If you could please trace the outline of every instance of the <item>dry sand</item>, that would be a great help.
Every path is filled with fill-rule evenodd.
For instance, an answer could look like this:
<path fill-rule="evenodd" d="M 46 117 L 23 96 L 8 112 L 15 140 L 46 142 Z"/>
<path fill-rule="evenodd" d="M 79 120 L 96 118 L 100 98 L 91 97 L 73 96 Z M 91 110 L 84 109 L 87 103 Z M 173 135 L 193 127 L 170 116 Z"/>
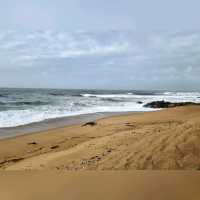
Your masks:
<path fill-rule="evenodd" d="M 0 173 L 0 199 L 3 200 L 200 200 L 200 194 L 199 188 L 200 182 L 200 174 L 197 172 L 190 172 L 184 171 L 178 172 L 168 171 L 164 172 L 156 171 L 139 171 L 95 172 L 62 172 L 58 171 L 56 172 L 42 171 L 37 172 L 33 171 L 29 172 L 25 171 L 17 172 L 10 172 Z"/>
<path fill-rule="evenodd" d="M 52 129 L 47 131 L 0 140 L 0 199 L 7 200 L 25 200 L 66 199 L 79 200 L 101 199 L 116 200 L 120 199 L 153 200 L 189 200 L 200 200 L 200 175 L 198 170 L 200 170 L 200 106 L 185 106 L 153 112 L 133 114 L 129 114 L 97 120 L 94 126 L 83 126 L 83 124 L 68 126 L 61 128 Z"/>
<path fill-rule="evenodd" d="M 118 116 L 97 120 L 97 125 L 93 126 L 89 126 L 75 125 L 62 128 L 54 129 L 40 133 L 32 134 L 6 139 L 0 141 L 0 167 L 4 170 L 42 170 L 46 169 L 65 170 L 141 170 L 149 169 L 164 170 L 200 170 L 200 106 L 186 106 L 146 113 L 130 114 L 122 116 Z"/>

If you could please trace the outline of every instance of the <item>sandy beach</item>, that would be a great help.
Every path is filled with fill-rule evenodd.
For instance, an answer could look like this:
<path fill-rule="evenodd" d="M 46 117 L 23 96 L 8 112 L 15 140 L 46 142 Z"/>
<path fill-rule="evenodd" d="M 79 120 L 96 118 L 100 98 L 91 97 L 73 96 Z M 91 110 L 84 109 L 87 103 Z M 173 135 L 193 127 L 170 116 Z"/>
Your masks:
<path fill-rule="evenodd" d="M 198 171 L 200 168 L 200 106 L 184 106 L 152 112 L 142 113 L 127 113 L 122 115 L 106 117 L 103 119 L 99 119 L 88 124 L 84 122 L 79 124 L 70 125 L 60 128 L 56 128 L 36 133 L 31 133 L 0 140 L 0 192 L 1 198 L 5 200 L 50 199 L 71 199 L 75 200 L 84 199 L 115 199 L 163 200 L 167 199 L 178 200 L 178 199 L 185 200 L 189 199 L 198 200 L 200 197 L 199 187 L 200 181 L 200 176 Z"/>
<path fill-rule="evenodd" d="M 12 172 L 0 172 L 0 191 L 1 199 L 6 200 L 47 200 L 56 200 L 54 199 L 65 200 L 67 199 L 74 200 L 131 200 L 186 200 L 190 199 L 195 200 L 199 200 L 200 194 L 199 190 L 200 176 L 198 172 L 192 171 L 188 172 L 188 171 L 137 171 L 102 171 L 97 172 L 93 171 L 77 172 L 70 172 L 34 171 L 23 171 L 17 172 L 12 171 Z"/>
<path fill-rule="evenodd" d="M 24 135 L 0 140 L 0 166 L 2 170 L 45 170 L 49 169 L 58 170 L 71 170 L 75 171 L 80 170 L 169 170 L 199 170 L 200 166 L 200 144 L 199 134 L 200 128 L 200 106 L 184 106 L 153 112 L 128 114 L 110 117 L 104 119 L 96 120 L 94 124 L 84 126 L 84 123 L 76 125 L 67 126 L 62 128 L 57 128 L 37 133 Z"/>
<path fill-rule="evenodd" d="M 27 0 L 7 0 L 1 1 L 0 12 L 0 200 L 200 200 L 200 65 L 200 20 L 200 1 L 187 1 L 175 0 L 171 1 L 103 0 L 61 0 L 55 1 Z"/>

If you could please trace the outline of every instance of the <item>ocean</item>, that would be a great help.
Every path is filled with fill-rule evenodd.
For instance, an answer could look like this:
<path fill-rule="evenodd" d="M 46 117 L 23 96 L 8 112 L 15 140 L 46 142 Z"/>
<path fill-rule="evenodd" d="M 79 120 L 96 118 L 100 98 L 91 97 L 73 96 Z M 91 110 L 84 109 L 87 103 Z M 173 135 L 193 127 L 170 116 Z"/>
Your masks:
<path fill-rule="evenodd" d="M 14 89 L 0 88 L 0 128 L 13 127 L 19 126 L 50 119 L 63 117 L 102 112 L 117 112 L 140 111 L 151 111 L 155 109 L 144 108 L 144 104 L 148 103 L 152 101 L 163 100 L 173 102 L 184 102 L 188 101 L 195 102 L 200 102 L 200 92 L 178 92 L 160 91 L 156 91 L 114 90 L 75 90 L 53 89 Z"/>

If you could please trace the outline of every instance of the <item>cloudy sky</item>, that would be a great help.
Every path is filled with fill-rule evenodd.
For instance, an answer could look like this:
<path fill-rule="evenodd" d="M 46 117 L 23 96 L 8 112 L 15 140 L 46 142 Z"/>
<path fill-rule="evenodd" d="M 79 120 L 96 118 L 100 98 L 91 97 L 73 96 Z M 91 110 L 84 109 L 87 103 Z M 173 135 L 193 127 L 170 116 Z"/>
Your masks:
<path fill-rule="evenodd" d="M 115 89 L 154 89 L 177 90 L 198 90 L 200 83 L 200 14 L 199 9 L 200 5 L 200 1 L 194 0 L 187 1 L 181 0 L 170 0 L 166 1 L 156 0 L 149 1 L 141 0 L 61 0 L 54 1 L 41 0 L 0 0 L 1 5 L 0 10 L 0 87 L 38 87 L 61 88 L 92 88 Z"/>

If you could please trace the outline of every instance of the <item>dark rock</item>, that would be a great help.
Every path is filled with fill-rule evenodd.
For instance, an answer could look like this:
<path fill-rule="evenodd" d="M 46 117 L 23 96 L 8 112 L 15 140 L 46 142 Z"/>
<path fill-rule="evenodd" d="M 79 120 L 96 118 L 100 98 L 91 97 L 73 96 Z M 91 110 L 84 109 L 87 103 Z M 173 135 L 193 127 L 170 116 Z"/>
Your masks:
<path fill-rule="evenodd" d="M 52 146 L 51 149 L 54 149 L 59 148 L 59 145 L 54 145 L 56 146 Z"/>
<path fill-rule="evenodd" d="M 94 126 L 98 124 L 95 122 L 88 122 L 82 125 L 83 126 Z"/>
<path fill-rule="evenodd" d="M 28 145 L 36 145 L 38 143 L 36 142 L 32 142 L 28 143 Z"/>
<path fill-rule="evenodd" d="M 169 108 L 181 106 L 196 105 L 200 105 L 199 103 L 189 102 L 183 102 L 175 103 L 164 101 L 155 101 L 148 103 L 144 105 L 144 107 L 153 108 Z"/>
<path fill-rule="evenodd" d="M 142 104 L 144 102 L 141 101 L 137 101 L 138 104 Z"/>

